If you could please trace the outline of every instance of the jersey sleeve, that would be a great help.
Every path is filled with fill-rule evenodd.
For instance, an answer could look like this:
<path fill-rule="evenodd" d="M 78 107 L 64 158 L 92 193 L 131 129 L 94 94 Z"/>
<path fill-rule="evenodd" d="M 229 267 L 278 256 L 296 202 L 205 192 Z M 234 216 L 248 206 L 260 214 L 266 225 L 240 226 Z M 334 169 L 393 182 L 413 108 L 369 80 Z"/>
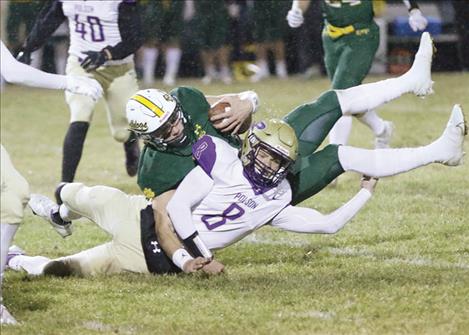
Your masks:
<path fill-rule="evenodd" d="M 206 135 L 200 138 L 192 147 L 192 153 L 196 162 L 205 172 L 209 176 L 213 179 L 214 177 L 223 175 L 231 164 L 238 159 L 237 154 L 237 150 L 233 148 L 227 143 L 222 140 L 212 136 Z"/>

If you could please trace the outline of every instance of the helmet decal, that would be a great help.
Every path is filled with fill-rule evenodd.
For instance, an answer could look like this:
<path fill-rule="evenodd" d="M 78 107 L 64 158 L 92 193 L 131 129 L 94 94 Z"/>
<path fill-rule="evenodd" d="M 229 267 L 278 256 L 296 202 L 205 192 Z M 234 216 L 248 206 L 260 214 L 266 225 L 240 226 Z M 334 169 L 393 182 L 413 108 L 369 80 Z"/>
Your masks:
<path fill-rule="evenodd" d="M 142 95 L 138 94 L 136 94 L 130 98 L 133 100 L 141 104 L 147 108 L 155 114 L 153 115 L 147 115 L 153 117 L 155 116 L 155 115 L 161 118 L 165 113 L 164 112 L 161 108 L 151 101 Z"/>

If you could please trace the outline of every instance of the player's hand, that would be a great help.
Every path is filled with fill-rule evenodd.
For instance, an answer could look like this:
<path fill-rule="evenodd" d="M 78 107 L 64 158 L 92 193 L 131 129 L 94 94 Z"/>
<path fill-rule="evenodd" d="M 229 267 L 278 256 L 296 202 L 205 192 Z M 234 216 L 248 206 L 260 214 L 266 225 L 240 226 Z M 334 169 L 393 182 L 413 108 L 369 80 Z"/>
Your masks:
<path fill-rule="evenodd" d="M 85 95 L 91 97 L 95 101 L 99 100 L 103 94 L 103 90 L 100 84 L 95 80 L 84 76 L 66 75 L 66 86 L 67 84 L 66 90 L 72 93 Z"/>
<path fill-rule="evenodd" d="M 83 53 L 87 55 L 87 56 L 80 64 L 83 69 L 88 72 L 92 71 L 96 69 L 105 63 L 108 59 L 106 52 L 102 50 L 98 52 L 94 51 L 88 51 Z"/>
<path fill-rule="evenodd" d="M 288 13 L 287 15 L 287 19 L 288 23 L 291 28 L 297 28 L 301 26 L 303 24 L 304 20 L 303 13 L 301 9 L 299 8 L 292 8 Z"/>
<path fill-rule="evenodd" d="M 361 188 L 367 189 L 372 195 L 378 181 L 378 179 L 376 178 L 365 176 L 363 176 L 361 180 Z"/>
<path fill-rule="evenodd" d="M 427 19 L 423 16 L 422 12 L 417 8 L 413 8 L 409 13 L 409 21 L 408 21 L 410 26 L 414 32 L 418 31 L 422 31 L 426 28 L 428 23 Z"/>
<path fill-rule="evenodd" d="M 230 107 L 225 108 L 224 112 L 215 115 L 210 118 L 210 120 L 216 129 L 225 133 L 238 134 L 242 126 L 252 117 L 252 113 L 258 108 L 259 102 L 257 94 L 252 91 L 247 91 L 239 94 L 235 94 L 224 97 L 211 106 L 213 109 L 217 104 L 226 102 L 230 104 Z"/>
<path fill-rule="evenodd" d="M 20 49 L 16 57 L 16 59 L 20 62 L 25 64 L 30 65 L 32 60 L 31 56 L 31 52 L 27 51 L 23 49 Z"/>
<path fill-rule="evenodd" d="M 190 260 L 185 263 L 183 267 L 183 271 L 186 273 L 193 273 L 203 268 L 203 266 L 210 262 L 211 261 L 202 257 L 198 257 L 194 259 L 192 259 Z"/>
<path fill-rule="evenodd" d="M 210 275 L 216 275 L 220 274 L 224 272 L 224 265 L 216 260 L 213 259 L 202 267 L 202 271 Z"/>

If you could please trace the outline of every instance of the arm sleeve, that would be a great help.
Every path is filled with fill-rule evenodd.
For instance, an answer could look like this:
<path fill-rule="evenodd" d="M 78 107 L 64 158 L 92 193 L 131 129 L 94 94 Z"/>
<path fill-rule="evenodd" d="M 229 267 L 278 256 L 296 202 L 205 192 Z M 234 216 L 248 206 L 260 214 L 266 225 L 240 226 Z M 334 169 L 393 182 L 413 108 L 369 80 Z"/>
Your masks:
<path fill-rule="evenodd" d="M 180 238 L 184 240 L 196 232 L 195 226 L 192 220 L 192 216 L 191 212 L 193 207 L 202 201 L 209 193 L 213 185 L 213 181 L 198 165 L 187 175 L 178 187 L 174 195 L 169 202 L 167 207 L 167 211 L 170 217 L 174 227 Z"/>
<path fill-rule="evenodd" d="M 11 54 L 2 41 L 1 44 L 1 74 L 7 82 L 29 86 L 53 89 L 66 89 L 66 77 L 62 75 L 49 74 L 17 61 Z"/>
<path fill-rule="evenodd" d="M 112 55 L 112 59 L 122 59 L 135 52 L 142 44 L 144 40 L 138 7 L 136 3 L 130 2 L 124 2 L 119 5 L 118 25 L 122 41 L 115 45 L 106 47 Z"/>
<path fill-rule="evenodd" d="M 53 0 L 46 4 L 41 10 L 38 15 L 34 25 L 24 44 L 23 49 L 30 52 L 34 51 L 40 48 L 55 31 L 66 18 L 63 12 L 62 3 L 57 0 Z"/>
<path fill-rule="evenodd" d="M 346 223 L 352 219 L 366 203 L 371 197 L 371 193 L 365 189 L 361 189 L 354 197 L 341 207 L 335 211 L 327 215 L 324 215 L 313 209 L 300 207 L 288 206 L 277 215 L 273 220 L 271 225 L 280 228 L 284 230 L 301 233 L 311 233 L 334 234 L 344 227 Z"/>

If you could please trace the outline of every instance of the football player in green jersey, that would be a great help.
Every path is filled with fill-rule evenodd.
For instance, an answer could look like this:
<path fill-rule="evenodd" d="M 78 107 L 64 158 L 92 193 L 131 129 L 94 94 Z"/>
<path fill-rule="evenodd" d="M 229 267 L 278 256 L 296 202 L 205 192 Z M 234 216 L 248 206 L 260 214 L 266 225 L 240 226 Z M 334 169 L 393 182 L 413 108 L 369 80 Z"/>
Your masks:
<path fill-rule="evenodd" d="M 374 57 L 379 45 L 379 29 L 374 19 L 373 1 L 369 0 L 321 0 L 322 12 L 325 20 L 322 36 L 323 47 L 325 52 L 324 59 L 327 72 L 332 84 L 332 89 L 344 89 L 361 84 L 371 67 Z M 388 148 L 393 128 L 392 122 L 382 120 L 374 111 L 370 111 L 357 118 L 372 130 L 375 136 L 375 148 Z M 351 116 L 344 116 L 335 124 L 330 133 L 330 143 L 337 144 L 346 144 L 351 131 L 352 121 Z M 294 0 L 290 11 L 287 16 L 288 23 L 293 28 L 299 27 L 303 22 L 303 13 L 309 6 L 310 0 Z M 414 31 L 421 31 L 425 29 L 427 21 L 419 9 L 415 1 L 404 1 L 409 11 L 409 24 Z"/>

